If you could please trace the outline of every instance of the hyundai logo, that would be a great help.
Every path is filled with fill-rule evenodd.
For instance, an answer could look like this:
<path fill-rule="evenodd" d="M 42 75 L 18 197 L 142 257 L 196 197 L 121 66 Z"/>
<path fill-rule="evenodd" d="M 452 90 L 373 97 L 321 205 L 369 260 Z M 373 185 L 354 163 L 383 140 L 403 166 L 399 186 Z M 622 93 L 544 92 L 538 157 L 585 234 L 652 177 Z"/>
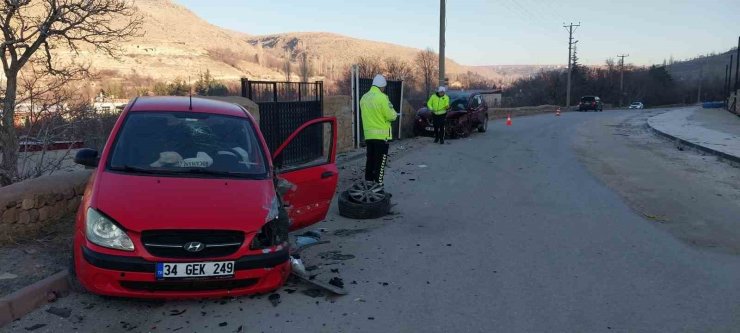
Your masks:
<path fill-rule="evenodd" d="M 199 242 L 189 242 L 184 245 L 184 248 L 186 251 L 196 253 L 194 252 L 199 252 L 205 249 L 205 245 L 203 243 Z"/>

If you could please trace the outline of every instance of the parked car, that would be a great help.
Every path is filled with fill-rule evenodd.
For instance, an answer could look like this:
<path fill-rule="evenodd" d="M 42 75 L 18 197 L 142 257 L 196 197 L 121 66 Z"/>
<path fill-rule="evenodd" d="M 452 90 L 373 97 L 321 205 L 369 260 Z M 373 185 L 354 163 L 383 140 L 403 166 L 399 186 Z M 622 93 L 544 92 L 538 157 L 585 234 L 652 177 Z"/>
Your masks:
<path fill-rule="evenodd" d="M 41 140 L 34 137 L 26 136 L 20 136 L 18 140 L 19 152 L 23 153 L 30 152 L 65 150 L 78 149 L 84 146 L 84 141 L 55 140 L 54 138 L 48 138 L 45 140 Z"/>
<path fill-rule="evenodd" d="M 644 104 L 641 102 L 632 102 L 634 103 L 630 104 L 629 109 L 644 109 Z"/>
<path fill-rule="evenodd" d="M 223 102 L 189 97 L 140 97 L 128 104 L 115 125 L 102 153 L 89 149 L 79 151 L 74 161 L 89 167 L 97 167 L 88 183 L 76 218 L 71 281 L 96 294 L 140 298 L 179 298 L 232 296 L 272 291 L 280 287 L 290 274 L 288 231 L 305 227 L 324 220 L 336 189 L 338 174 L 335 162 L 336 148 L 336 118 L 321 118 L 304 123 L 271 155 L 255 121 L 243 107 Z M 305 143 L 312 135 L 318 135 L 324 149 L 310 149 L 315 155 L 297 159 L 294 153 L 304 151 L 293 145 Z"/>
<path fill-rule="evenodd" d="M 587 111 L 591 110 L 600 112 L 603 111 L 603 104 L 600 98 L 596 96 L 585 96 L 581 98 L 578 109 L 580 111 Z"/>
<path fill-rule="evenodd" d="M 448 91 L 451 108 L 447 113 L 446 117 L 447 123 L 446 129 L 447 133 L 447 137 L 453 138 L 462 137 L 467 137 L 472 131 L 476 129 L 480 132 L 486 132 L 488 124 L 488 107 L 481 94 L 473 91 Z M 417 136 L 433 134 L 432 112 L 427 108 L 423 106 L 417 113 L 414 127 L 414 131 Z"/>

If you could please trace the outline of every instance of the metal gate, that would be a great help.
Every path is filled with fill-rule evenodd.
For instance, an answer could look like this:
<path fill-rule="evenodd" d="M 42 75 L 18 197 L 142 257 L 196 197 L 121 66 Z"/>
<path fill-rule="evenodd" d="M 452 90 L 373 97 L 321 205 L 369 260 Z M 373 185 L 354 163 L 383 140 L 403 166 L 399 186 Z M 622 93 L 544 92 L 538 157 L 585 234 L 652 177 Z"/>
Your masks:
<path fill-rule="evenodd" d="M 372 86 L 372 79 L 364 78 L 359 78 L 356 67 L 352 68 L 352 82 L 353 108 L 355 111 L 354 141 L 355 139 L 355 147 L 364 146 L 364 134 L 362 124 L 361 109 L 359 105 L 359 101 L 363 95 L 369 91 Z M 403 87 L 403 81 L 387 81 L 387 85 L 385 89 L 385 93 L 388 97 L 396 112 L 402 113 Z M 402 119 L 400 117 L 392 123 L 392 135 L 394 140 L 401 139 L 401 127 Z"/>
<path fill-rule="evenodd" d="M 248 98 L 258 104 L 260 115 L 259 125 L 270 151 L 274 152 L 298 127 L 309 121 L 323 116 L 323 82 L 287 82 L 253 81 L 243 78 L 241 82 L 242 86 L 242 96 Z M 282 163 L 299 164 L 313 160 L 323 155 L 324 141 L 322 128 L 310 128 L 305 135 L 301 135 L 290 145 L 282 155 Z"/>

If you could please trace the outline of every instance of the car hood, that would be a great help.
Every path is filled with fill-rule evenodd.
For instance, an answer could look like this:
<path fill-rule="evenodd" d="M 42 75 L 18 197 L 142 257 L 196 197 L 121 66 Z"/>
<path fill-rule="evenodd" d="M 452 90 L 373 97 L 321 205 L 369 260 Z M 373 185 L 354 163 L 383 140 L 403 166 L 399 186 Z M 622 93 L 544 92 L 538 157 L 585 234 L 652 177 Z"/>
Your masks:
<path fill-rule="evenodd" d="M 104 172 L 96 178 L 91 205 L 128 230 L 139 232 L 146 230 L 169 229 L 184 229 L 239 230 L 247 232 L 258 231 L 264 224 L 275 193 L 274 186 L 270 180 L 246 180 L 158 177 L 133 175 Z"/>

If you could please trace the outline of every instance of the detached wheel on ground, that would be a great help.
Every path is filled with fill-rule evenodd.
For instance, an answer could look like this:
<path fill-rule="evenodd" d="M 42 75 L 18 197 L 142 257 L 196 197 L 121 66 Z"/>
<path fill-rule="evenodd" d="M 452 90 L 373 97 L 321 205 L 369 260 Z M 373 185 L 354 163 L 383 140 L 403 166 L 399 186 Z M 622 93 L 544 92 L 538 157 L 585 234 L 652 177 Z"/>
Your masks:
<path fill-rule="evenodd" d="M 372 182 L 360 182 L 355 184 L 348 190 L 341 193 L 338 199 L 339 211 L 341 216 L 354 219 L 376 219 L 388 215 L 391 206 L 390 201 L 391 195 L 385 192 L 381 186 Z"/>

